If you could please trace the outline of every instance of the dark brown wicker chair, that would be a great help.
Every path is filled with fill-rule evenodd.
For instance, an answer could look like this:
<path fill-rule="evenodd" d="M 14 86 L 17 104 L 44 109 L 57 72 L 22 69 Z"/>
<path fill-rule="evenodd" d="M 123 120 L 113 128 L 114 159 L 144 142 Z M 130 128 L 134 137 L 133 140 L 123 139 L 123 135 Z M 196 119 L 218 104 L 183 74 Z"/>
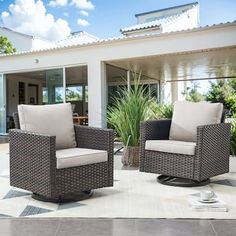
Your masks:
<path fill-rule="evenodd" d="M 113 145 L 114 135 L 113 130 L 107 129 L 102 129 L 83 126 L 74 126 L 76 137 L 77 147 L 90 149 L 105 150 L 108 152 L 108 161 L 100 163 L 61 169 L 56 169 L 56 159 L 55 136 L 50 136 L 42 135 L 26 131 L 20 130 L 18 115 L 14 114 L 15 125 L 17 129 L 10 130 L 9 134 L 10 140 L 10 182 L 11 186 L 21 188 L 33 192 L 33 197 L 39 200 L 56 202 L 75 201 L 89 197 L 91 194 L 91 190 L 99 188 L 113 186 Z"/>
<path fill-rule="evenodd" d="M 159 183 L 160 182 L 167 185 L 178 186 L 200 186 L 209 183 L 209 178 L 215 176 L 229 172 L 229 161 L 230 139 L 230 124 L 223 123 L 210 125 L 206 125 L 197 127 L 197 140 L 195 152 L 195 155 L 186 155 L 171 153 L 147 150 L 145 150 L 145 144 L 147 140 L 168 140 L 171 124 L 171 120 L 153 120 L 144 122 L 141 125 L 141 140 L 140 163 L 140 171 L 144 172 L 162 174 L 157 178 Z"/>

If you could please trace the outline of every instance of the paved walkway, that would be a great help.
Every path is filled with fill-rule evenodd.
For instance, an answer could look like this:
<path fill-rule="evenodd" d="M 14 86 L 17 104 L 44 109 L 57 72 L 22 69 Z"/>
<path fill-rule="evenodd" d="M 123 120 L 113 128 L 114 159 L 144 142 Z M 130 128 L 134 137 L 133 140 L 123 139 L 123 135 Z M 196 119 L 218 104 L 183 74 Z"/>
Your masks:
<path fill-rule="evenodd" d="M 236 220 L 210 220 L 212 221 L 205 220 L 181 220 L 153 219 L 149 220 L 145 219 L 90 219 L 63 218 L 59 219 L 0 219 L 0 236 L 68 236 L 142 236 L 236 236 Z"/>

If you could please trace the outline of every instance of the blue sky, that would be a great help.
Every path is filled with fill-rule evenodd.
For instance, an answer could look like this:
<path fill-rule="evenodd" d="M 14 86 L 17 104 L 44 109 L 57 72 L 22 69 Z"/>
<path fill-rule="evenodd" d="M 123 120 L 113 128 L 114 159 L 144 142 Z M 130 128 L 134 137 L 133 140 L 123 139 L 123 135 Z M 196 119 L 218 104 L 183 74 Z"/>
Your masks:
<path fill-rule="evenodd" d="M 38 0 L 0 0 L 0 21 L 1 26 L 9 26 L 20 31 L 31 34 L 36 29 L 42 35 L 47 35 L 46 36 L 55 34 L 55 37 L 63 37 L 60 32 L 64 32 L 84 30 L 101 38 L 105 38 L 109 37 L 118 36 L 120 28 L 135 24 L 136 23 L 135 14 L 183 4 L 194 2 L 190 0 L 89 0 L 51 0 L 43 1 L 32 10 L 32 16 L 27 11 L 27 8 L 23 9 L 24 6 L 30 6 L 28 9 L 32 9 L 32 4 Z M 236 0 L 200 0 L 200 24 L 203 25 L 211 24 L 236 20 Z M 13 18 L 9 12 L 9 4 L 15 4 L 14 13 L 15 11 Z M 5 17 L 5 23 L 4 25 L 3 16 Z M 19 8 L 21 13 L 17 12 Z M 45 18 L 47 14 L 51 14 Z"/>

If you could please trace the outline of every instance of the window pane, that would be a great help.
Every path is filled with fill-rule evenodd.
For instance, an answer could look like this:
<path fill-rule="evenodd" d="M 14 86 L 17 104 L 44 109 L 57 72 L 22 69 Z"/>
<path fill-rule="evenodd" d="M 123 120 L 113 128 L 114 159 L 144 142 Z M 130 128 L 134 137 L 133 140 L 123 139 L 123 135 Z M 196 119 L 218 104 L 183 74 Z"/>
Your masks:
<path fill-rule="evenodd" d="M 63 101 L 63 87 L 56 87 L 55 90 L 55 102 L 58 103 L 62 103 Z"/>
<path fill-rule="evenodd" d="M 45 103 L 50 104 L 58 103 L 62 103 L 64 99 L 63 86 L 63 69 L 57 69 L 53 70 L 50 70 L 46 71 L 46 87 L 43 91 L 43 98 L 45 102 Z"/>
<path fill-rule="evenodd" d="M 66 101 L 82 101 L 83 99 L 83 87 L 81 86 L 70 86 L 72 87 L 67 87 L 66 90 Z"/>

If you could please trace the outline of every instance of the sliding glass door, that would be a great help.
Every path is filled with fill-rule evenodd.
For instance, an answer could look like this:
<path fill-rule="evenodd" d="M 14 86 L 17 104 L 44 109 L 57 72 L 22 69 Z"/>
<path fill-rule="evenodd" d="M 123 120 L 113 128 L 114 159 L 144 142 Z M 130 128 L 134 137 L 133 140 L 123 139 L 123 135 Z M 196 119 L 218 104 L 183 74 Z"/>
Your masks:
<path fill-rule="evenodd" d="M 6 78 L 4 74 L 0 74 L 0 134 L 6 134 Z"/>
<path fill-rule="evenodd" d="M 46 104 L 50 104 L 63 103 L 65 95 L 64 89 L 63 86 L 63 69 L 53 69 L 55 70 L 50 70 L 46 71 L 46 81 L 45 86 L 43 90 L 43 103 Z"/>

